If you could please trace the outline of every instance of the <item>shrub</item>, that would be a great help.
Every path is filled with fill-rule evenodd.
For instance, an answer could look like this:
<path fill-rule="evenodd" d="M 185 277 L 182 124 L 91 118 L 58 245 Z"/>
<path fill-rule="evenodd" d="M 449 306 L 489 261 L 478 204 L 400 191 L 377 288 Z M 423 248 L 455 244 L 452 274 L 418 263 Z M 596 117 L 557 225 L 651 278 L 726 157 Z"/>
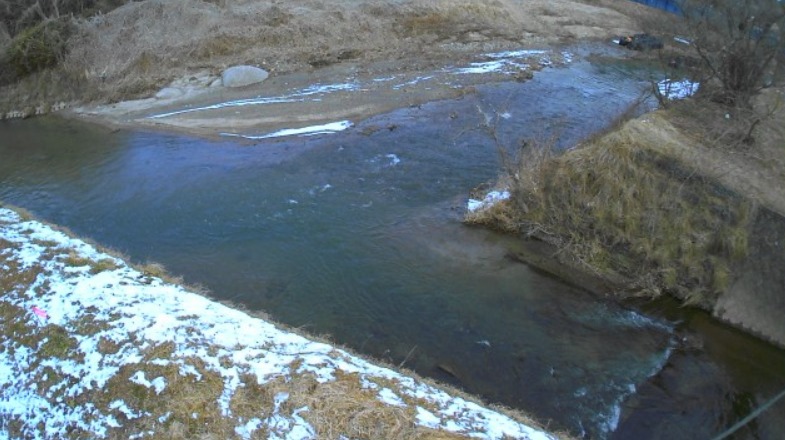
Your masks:
<path fill-rule="evenodd" d="M 4 56 L 4 61 L 17 77 L 23 77 L 35 72 L 57 65 L 66 53 L 68 40 L 75 31 L 75 27 L 70 18 L 66 17 L 42 22 L 21 32 L 13 39 Z"/>
<path fill-rule="evenodd" d="M 681 7 L 688 31 L 692 49 L 700 59 L 704 82 L 708 87 L 704 88 L 712 100 L 736 106 L 749 107 L 751 98 L 761 90 L 782 79 L 783 74 L 782 65 L 785 61 L 785 4 L 776 0 L 681 0 Z"/>

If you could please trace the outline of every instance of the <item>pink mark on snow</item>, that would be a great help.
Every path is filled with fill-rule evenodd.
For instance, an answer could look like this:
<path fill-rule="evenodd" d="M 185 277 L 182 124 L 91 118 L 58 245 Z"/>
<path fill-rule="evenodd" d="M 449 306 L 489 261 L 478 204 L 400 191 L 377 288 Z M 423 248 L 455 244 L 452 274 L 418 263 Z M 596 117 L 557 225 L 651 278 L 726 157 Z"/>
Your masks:
<path fill-rule="evenodd" d="M 41 318 L 45 319 L 48 318 L 48 314 L 43 310 L 33 305 L 32 310 L 35 314 Z"/>

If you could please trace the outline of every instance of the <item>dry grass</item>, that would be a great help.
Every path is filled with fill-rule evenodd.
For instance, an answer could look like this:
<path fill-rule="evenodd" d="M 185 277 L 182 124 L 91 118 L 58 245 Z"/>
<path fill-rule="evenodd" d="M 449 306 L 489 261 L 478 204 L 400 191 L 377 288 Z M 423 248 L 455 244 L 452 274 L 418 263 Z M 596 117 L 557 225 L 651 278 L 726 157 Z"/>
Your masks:
<path fill-rule="evenodd" d="M 410 12 L 401 17 L 401 29 L 404 35 L 420 35 L 429 34 L 435 36 L 439 41 L 471 32 L 478 33 L 484 33 L 485 38 L 491 36 L 513 38 L 516 34 L 516 26 L 521 24 L 520 8 L 517 8 L 508 1 L 498 1 L 476 2 L 468 0 L 458 1 L 434 0 L 418 3 Z"/>
<path fill-rule="evenodd" d="M 63 257 L 63 261 L 67 266 L 74 267 L 90 266 L 90 273 L 95 274 L 105 271 L 113 270 L 119 267 L 111 258 L 106 258 L 96 261 L 78 255 L 74 250 L 70 250 L 67 255 Z M 47 243 L 41 243 L 46 246 Z"/>
<path fill-rule="evenodd" d="M 415 423 L 416 416 L 414 407 L 410 406 L 401 407 L 384 404 L 378 400 L 375 391 L 364 386 L 358 375 L 339 372 L 334 380 L 320 384 L 311 374 L 293 374 L 295 379 L 290 381 L 279 380 L 263 385 L 259 385 L 255 376 L 249 375 L 243 377 L 244 387 L 238 390 L 232 400 L 232 410 L 249 417 L 253 414 L 271 414 L 270 404 L 279 393 L 286 393 L 288 398 L 279 409 L 280 413 L 290 416 L 300 408 L 309 408 L 300 414 L 314 429 L 318 439 L 333 440 L 343 438 L 404 440 L 413 439 L 457 439 L 466 437 L 461 435 L 419 427 Z M 296 370 L 296 364 L 291 369 Z"/>
<path fill-rule="evenodd" d="M 115 429 L 109 438 L 122 438 L 130 432 L 153 431 L 154 438 L 181 439 L 199 438 L 205 436 L 216 438 L 234 438 L 235 420 L 222 414 L 217 402 L 224 389 L 224 380 L 216 372 L 206 369 L 202 360 L 194 358 L 185 359 L 185 364 L 191 366 L 199 376 L 192 374 L 183 374 L 179 366 L 173 363 L 162 365 L 150 364 L 150 360 L 169 360 L 173 354 L 165 349 L 160 355 L 150 354 L 144 362 L 124 365 L 116 375 L 112 377 L 106 385 L 104 392 L 94 396 L 96 406 L 115 416 L 125 426 Z M 163 376 L 167 386 L 158 395 L 154 388 L 135 383 L 130 378 L 142 371 L 148 380 Z M 111 409 L 111 402 L 122 398 L 128 406 L 138 413 L 148 413 L 151 415 L 129 420 L 119 409 Z M 154 352 L 158 347 L 151 348 Z"/>
<path fill-rule="evenodd" d="M 148 0 L 144 2 L 131 2 L 107 15 L 96 17 L 81 24 L 82 35 L 73 42 L 73 47 L 64 67 L 69 71 L 80 72 L 93 87 L 103 90 L 100 94 L 115 99 L 143 96 L 162 86 L 175 75 L 206 67 L 216 73 L 228 65 L 240 63 L 255 64 L 276 72 L 284 72 L 307 68 L 312 60 L 353 50 L 361 52 L 382 41 L 379 36 L 371 35 L 366 38 L 357 38 L 358 34 L 375 34 L 386 30 L 374 18 L 350 12 L 340 4 L 330 11 L 307 2 L 299 7 L 284 8 L 264 2 L 227 2 L 223 5 L 191 0 Z"/>
<path fill-rule="evenodd" d="M 164 265 L 156 262 L 151 262 L 149 261 L 139 266 L 139 270 L 145 275 L 147 276 L 160 278 L 166 280 L 168 279 L 177 280 L 177 278 L 173 278 L 173 276 L 169 273 Z"/>
<path fill-rule="evenodd" d="M 749 227 L 755 208 L 752 203 L 702 176 L 698 171 L 643 145 L 627 129 L 623 128 L 559 156 L 551 155 L 550 145 L 534 146 L 524 150 L 514 168 L 510 169 L 507 177 L 511 183 L 512 199 L 481 214 L 473 214 L 469 222 L 490 224 L 499 228 L 545 239 L 560 247 L 576 263 L 600 276 L 628 280 L 638 292 L 655 295 L 667 290 L 693 304 L 708 305 L 730 284 L 732 264 L 747 255 Z"/>
<path fill-rule="evenodd" d="M 14 290 L 26 290 L 30 288 L 38 275 L 43 272 L 40 265 L 36 265 L 23 269 L 17 260 L 9 259 L 4 250 L 13 248 L 14 244 L 0 238 L 0 292 L 10 292 Z"/>

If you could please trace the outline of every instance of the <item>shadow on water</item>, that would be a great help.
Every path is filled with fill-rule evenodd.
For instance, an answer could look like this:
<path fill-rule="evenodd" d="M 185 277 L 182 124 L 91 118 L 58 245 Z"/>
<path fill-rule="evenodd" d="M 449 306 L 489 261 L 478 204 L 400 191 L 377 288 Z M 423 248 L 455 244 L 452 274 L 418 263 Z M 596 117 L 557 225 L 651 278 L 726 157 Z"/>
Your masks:
<path fill-rule="evenodd" d="M 619 425 L 619 433 L 664 433 L 676 425 L 697 436 L 718 430 L 748 406 L 741 396 L 727 401 L 727 395 L 762 397 L 767 386 L 782 383 L 784 372 L 750 384 L 738 382 L 733 367 L 744 362 L 779 362 L 780 351 L 762 348 L 750 359 L 728 359 L 712 351 L 681 352 L 673 325 L 677 318 L 656 308 L 644 313 L 598 298 L 505 258 L 516 245 L 515 239 L 463 226 L 459 221 L 466 194 L 475 184 L 495 178 L 499 168 L 497 149 L 479 126 L 482 110 L 504 113 L 497 130 L 505 143 L 515 145 L 519 136 L 560 136 L 563 147 L 600 128 L 636 99 L 643 84 L 627 75 L 578 61 L 571 68 L 545 71 L 528 83 L 501 83 L 478 87 L 478 93 L 453 101 L 437 102 L 374 117 L 341 134 L 240 144 L 142 132 L 108 132 L 100 128 L 48 118 L 0 124 L 0 198 L 126 254 L 136 261 L 155 260 L 192 283 L 202 284 L 219 296 L 271 314 L 276 320 L 331 338 L 356 350 L 461 387 L 489 400 L 521 409 L 579 435 L 603 439 Z M 696 409 L 690 399 L 708 399 L 714 403 Z M 722 346 L 727 337 L 710 333 L 706 338 Z"/>

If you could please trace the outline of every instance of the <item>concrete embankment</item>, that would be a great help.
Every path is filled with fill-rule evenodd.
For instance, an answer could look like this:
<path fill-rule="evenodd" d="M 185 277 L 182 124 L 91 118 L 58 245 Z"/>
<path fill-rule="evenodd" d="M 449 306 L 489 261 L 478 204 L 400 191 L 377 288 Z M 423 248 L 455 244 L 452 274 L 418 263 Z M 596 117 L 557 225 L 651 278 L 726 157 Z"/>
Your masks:
<path fill-rule="evenodd" d="M 765 208 L 760 208 L 751 226 L 748 257 L 734 268 L 736 279 L 718 298 L 711 313 L 720 319 L 773 342 L 781 347 L 785 347 L 785 325 L 782 320 L 785 315 L 785 242 L 785 217 Z"/>

